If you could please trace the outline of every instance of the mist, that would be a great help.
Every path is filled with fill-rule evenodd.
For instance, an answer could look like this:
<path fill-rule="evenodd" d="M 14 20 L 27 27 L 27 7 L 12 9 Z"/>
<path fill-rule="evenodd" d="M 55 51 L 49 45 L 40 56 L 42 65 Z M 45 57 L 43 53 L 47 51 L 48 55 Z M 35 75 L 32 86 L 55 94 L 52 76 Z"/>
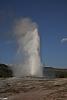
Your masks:
<path fill-rule="evenodd" d="M 18 77 L 23 76 L 42 76 L 42 70 L 40 58 L 40 38 L 38 32 L 38 25 L 30 19 L 28 18 L 22 18 L 18 20 L 15 22 L 14 28 L 14 32 L 13 32 L 16 38 L 18 46 L 17 50 L 16 57 L 15 61 L 16 63 L 13 68 L 14 76 Z"/>

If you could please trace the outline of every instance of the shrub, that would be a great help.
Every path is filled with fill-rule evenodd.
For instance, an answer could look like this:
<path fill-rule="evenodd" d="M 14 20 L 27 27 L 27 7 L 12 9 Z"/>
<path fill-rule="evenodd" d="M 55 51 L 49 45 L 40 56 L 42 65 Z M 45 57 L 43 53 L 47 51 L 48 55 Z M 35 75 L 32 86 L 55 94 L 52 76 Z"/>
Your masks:
<path fill-rule="evenodd" d="M 7 78 L 8 77 L 12 77 L 13 75 L 12 71 L 9 66 L 8 66 L 4 64 L 0 64 L 0 77 Z"/>
<path fill-rule="evenodd" d="M 60 71 L 56 72 L 56 78 L 67 78 L 67 72 L 63 71 Z"/>

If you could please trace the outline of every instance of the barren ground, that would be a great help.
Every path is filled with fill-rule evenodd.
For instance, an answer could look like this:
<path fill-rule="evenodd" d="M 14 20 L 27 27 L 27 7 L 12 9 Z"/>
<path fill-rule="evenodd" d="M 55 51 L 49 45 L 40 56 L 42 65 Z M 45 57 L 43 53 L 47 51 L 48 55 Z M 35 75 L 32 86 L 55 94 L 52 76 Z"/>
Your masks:
<path fill-rule="evenodd" d="M 19 79 L 15 78 L 11 78 L 10 80 L 10 78 L 5 80 L 4 79 L 0 79 L 0 98 L 3 98 L 7 97 L 7 100 L 67 100 L 67 80 L 66 78 L 62 78 L 50 80 L 34 79 L 29 79 L 17 78 Z"/>

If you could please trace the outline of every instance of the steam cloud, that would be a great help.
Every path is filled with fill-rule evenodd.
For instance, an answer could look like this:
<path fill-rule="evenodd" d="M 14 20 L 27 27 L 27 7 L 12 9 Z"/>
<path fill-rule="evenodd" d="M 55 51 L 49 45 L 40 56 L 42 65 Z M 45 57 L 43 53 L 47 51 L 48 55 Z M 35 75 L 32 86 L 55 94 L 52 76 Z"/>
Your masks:
<path fill-rule="evenodd" d="M 67 38 L 62 38 L 61 43 L 67 42 Z"/>
<path fill-rule="evenodd" d="M 40 38 L 39 38 L 37 25 L 36 23 L 31 21 L 31 19 L 27 18 L 23 18 L 19 20 L 18 20 L 15 25 L 14 29 L 14 33 L 16 37 L 18 44 L 17 56 L 19 63 L 15 65 L 14 70 L 14 75 L 17 76 L 31 76 L 29 75 L 36 76 L 42 76 L 42 71 L 40 59 L 40 53 L 39 55 L 40 51 Z"/>

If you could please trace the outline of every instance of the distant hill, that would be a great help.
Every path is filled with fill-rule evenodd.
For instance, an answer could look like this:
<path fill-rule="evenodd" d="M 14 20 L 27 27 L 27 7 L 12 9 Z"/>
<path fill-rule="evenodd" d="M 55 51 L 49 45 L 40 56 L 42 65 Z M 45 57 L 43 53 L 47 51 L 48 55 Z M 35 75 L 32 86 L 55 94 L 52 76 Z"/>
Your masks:
<path fill-rule="evenodd" d="M 12 71 L 9 66 L 4 64 L 0 64 L 0 78 L 3 77 L 4 78 L 8 77 L 12 77 L 13 75 Z"/>
<path fill-rule="evenodd" d="M 44 77 L 49 79 L 56 78 L 67 78 L 67 69 L 56 68 L 50 67 L 43 67 L 43 75 Z M 2 78 L 12 77 L 13 75 L 13 73 L 10 67 L 10 65 L 2 64 L 0 64 L 0 78 L 4 77 Z"/>
<path fill-rule="evenodd" d="M 56 68 L 50 67 L 43 67 L 43 75 L 47 78 L 66 78 L 67 76 L 67 69 Z"/>

